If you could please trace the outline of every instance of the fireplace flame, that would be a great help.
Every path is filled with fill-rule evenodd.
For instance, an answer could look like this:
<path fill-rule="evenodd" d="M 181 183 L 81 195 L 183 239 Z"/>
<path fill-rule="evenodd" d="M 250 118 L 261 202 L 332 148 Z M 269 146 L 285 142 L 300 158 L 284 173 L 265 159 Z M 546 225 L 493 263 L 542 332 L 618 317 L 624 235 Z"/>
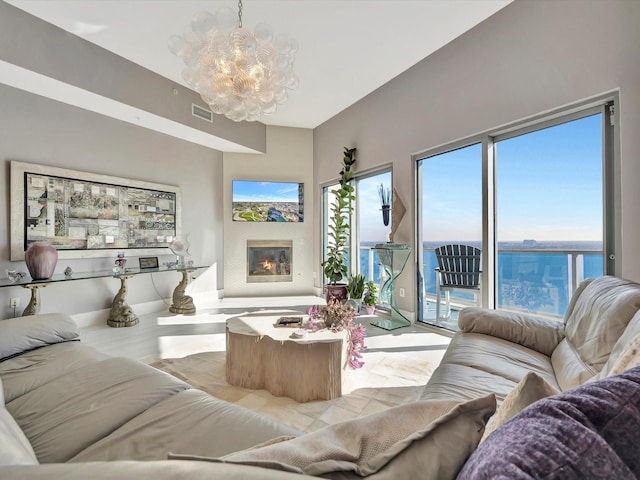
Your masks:
<path fill-rule="evenodd" d="M 275 265 L 275 261 L 274 263 L 271 259 L 266 259 L 261 262 L 262 269 L 263 268 L 266 270 L 270 270 L 274 269 Z"/>

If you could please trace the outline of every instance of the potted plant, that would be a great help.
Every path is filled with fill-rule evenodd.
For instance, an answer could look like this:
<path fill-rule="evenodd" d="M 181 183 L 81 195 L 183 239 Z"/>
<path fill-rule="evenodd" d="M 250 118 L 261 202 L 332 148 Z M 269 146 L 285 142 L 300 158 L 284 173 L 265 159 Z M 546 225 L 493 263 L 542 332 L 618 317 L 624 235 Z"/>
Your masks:
<path fill-rule="evenodd" d="M 375 306 L 378 300 L 377 295 L 377 289 L 373 281 L 368 281 L 366 285 L 366 289 L 362 301 L 365 312 L 368 315 L 372 315 L 375 311 Z"/>
<path fill-rule="evenodd" d="M 360 274 L 350 276 L 348 281 L 347 288 L 349 299 L 353 301 L 355 305 L 356 312 L 358 312 L 361 304 L 365 289 L 365 279 L 364 275 Z"/>
<path fill-rule="evenodd" d="M 322 264 L 324 274 L 329 282 L 326 286 L 326 299 L 328 303 L 331 298 L 335 298 L 342 302 L 347 300 L 347 289 L 345 284 L 338 284 L 347 274 L 347 248 L 349 243 L 350 227 L 350 219 L 352 212 L 352 202 L 354 198 L 354 187 L 350 184 L 354 177 L 351 168 L 356 161 L 355 156 L 356 148 L 350 148 L 344 147 L 343 167 L 340 173 L 339 188 L 334 191 L 335 199 L 331 207 L 331 218 L 328 229 L 328 235 L 331 240 L 328 250 L 326 259 Z"/>

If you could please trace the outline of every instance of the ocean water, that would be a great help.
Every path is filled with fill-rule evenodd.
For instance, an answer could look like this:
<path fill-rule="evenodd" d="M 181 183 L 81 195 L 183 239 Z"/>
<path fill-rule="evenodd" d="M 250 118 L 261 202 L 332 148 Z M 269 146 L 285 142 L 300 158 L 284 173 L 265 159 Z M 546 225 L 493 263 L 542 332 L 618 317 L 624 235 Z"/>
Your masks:
<path fill-rule="evenodd" d="M 564 315 L 572 293 L 569 286 L 570 264 L 570 256 L 566 253 L 552 253 L 535 251 L 529 252 L 519 252 L 498 253 L 497 306 L 526 311 L 560 316 Z M 369 248 L 361 248 L 359 253 L 361 270 L 367 280 L 373 279 L 376 284 L 380 284 L 380 261 L 376 251 Z M 423 254 L 424 289 L 427 294 L 435 295 L 436 283 L 434 269 L 438 266 L 433 250 L 424 249 Z M 577 283 L 584 279 L 603 275 L 603 257 L 601 252 L 581 254 L 583 270 L 582 278 L 577 278 Z M 454 290 L 451 295 L 453 299 L 473 300 L 473 294 Z"/>

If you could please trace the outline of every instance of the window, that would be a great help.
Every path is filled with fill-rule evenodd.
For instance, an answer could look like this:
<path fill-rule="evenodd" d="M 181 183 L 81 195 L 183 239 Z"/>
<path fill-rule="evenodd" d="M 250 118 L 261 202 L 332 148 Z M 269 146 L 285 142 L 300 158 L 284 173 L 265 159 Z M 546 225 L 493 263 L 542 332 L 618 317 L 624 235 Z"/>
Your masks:
<path fill-rule="evenodd" d="M 418 268 L 418 320 L 453 330 L 457 329 L 457 311 L 474 300 L 470 293 L 454 290 L 451 297 L 453 308 L 439 319 L 435 319 L 435 256 L 432 250 L 441 244 L 459 243 L 479 247 L 482 252 L 482 305 L 561 318 L 576 287 L 583 279 L 614 272 L 616 265 L 614 251 L 616 229 L 611 221 L 615 196 L 613 191 L 614 97 L 564 112 L 477 137 L 467 141 L 417 156 Z"/>
<path fill-rule="evenodd" d="M 356 229 L 351 232 L 357 232 L 358 264 L 355 270 L 365 276 L 366 281 L 372 280 L 379 285 L 380 281 L 380 261 L 373 247 L 378 244 L 387 242 L 390 229 L 390 222 L 385 226 L 383 222 L 383 215 L 379 193 L 379 188 L 390 195 L 391 190 L 391 172 L 388 171 L 374 175 L 356 178 Z"/>
<path fill-rule="evenodd" d="M 420 189 L 418 210 L 422 226 L 419 230 L 418 255 L 419 263 L 419 275 L 421 286 L 420 298 L 424 300 L 420 319 L 430 323 L 446 325 L 454 320 L 445 315 L 439 321 L 435 318 L 436 312 L 435 302 L 436 288 L 436 280 L 435 269 L 437 265 L 435 251 L 437 247 L 449 244 L 462 244 L 482 248 L 482 145 L 478 143 L 437 154 L 418 161 L 418 170 Z M 463 304 L 475 298 L 473 294 L 458 290 L 451 293 L 452 298 Z"/>
<path fill-rule="evenodd" d="M 389 167 L 368 172 L 357 172 L 354 179 L 356 200 L 354 206 L 354 212 L 351 222 L 351 246 L 350 251 L 357 251 L 359 255 L 349 255 L 348 264 L 349 272 L 355 272 L 363 274 L 367 280 L 373 280 L 379 287 L 381 279 L 380 261 L 373 247 L 377 244 L 387 242 L 391 224 L 384 225 L 378 188 L 382 187 L 387 192 L 392 192 L 392 176 L 391 171 Z M 338 183 L 323 186 L 323 213 L 324 217 L 323 226 L 323 260 L 325 257 L 327 248 L 331 239 L 328 234 L 331 220 L 331 206 L 335 198 L 332 191 L 338 188 Z"/>
<path fill-rule="evenodd" d="M 563 316 L 573 292 L 582 279 L 603 275 L 603 208 L 602 113 L 591 115 L 526 133 L 495 139 L 495 167 L 497 271 L 496 302 L 498 307 L 521 311 L 531 311 L 559 317 Z"/>

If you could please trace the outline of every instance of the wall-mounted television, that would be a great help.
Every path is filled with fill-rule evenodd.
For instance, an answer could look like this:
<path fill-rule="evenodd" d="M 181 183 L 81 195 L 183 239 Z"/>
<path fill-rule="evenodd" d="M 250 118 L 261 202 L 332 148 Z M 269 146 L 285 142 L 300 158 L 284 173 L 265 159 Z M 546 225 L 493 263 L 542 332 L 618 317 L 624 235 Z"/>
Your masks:
<path fill-rule="evenodd" d="M 292 182 L 255 181 L 239 180 L 232 180 L 232 199 L 233 221 L 246 222 L 303 222 L 304 216 L 304 184 Z"/>

